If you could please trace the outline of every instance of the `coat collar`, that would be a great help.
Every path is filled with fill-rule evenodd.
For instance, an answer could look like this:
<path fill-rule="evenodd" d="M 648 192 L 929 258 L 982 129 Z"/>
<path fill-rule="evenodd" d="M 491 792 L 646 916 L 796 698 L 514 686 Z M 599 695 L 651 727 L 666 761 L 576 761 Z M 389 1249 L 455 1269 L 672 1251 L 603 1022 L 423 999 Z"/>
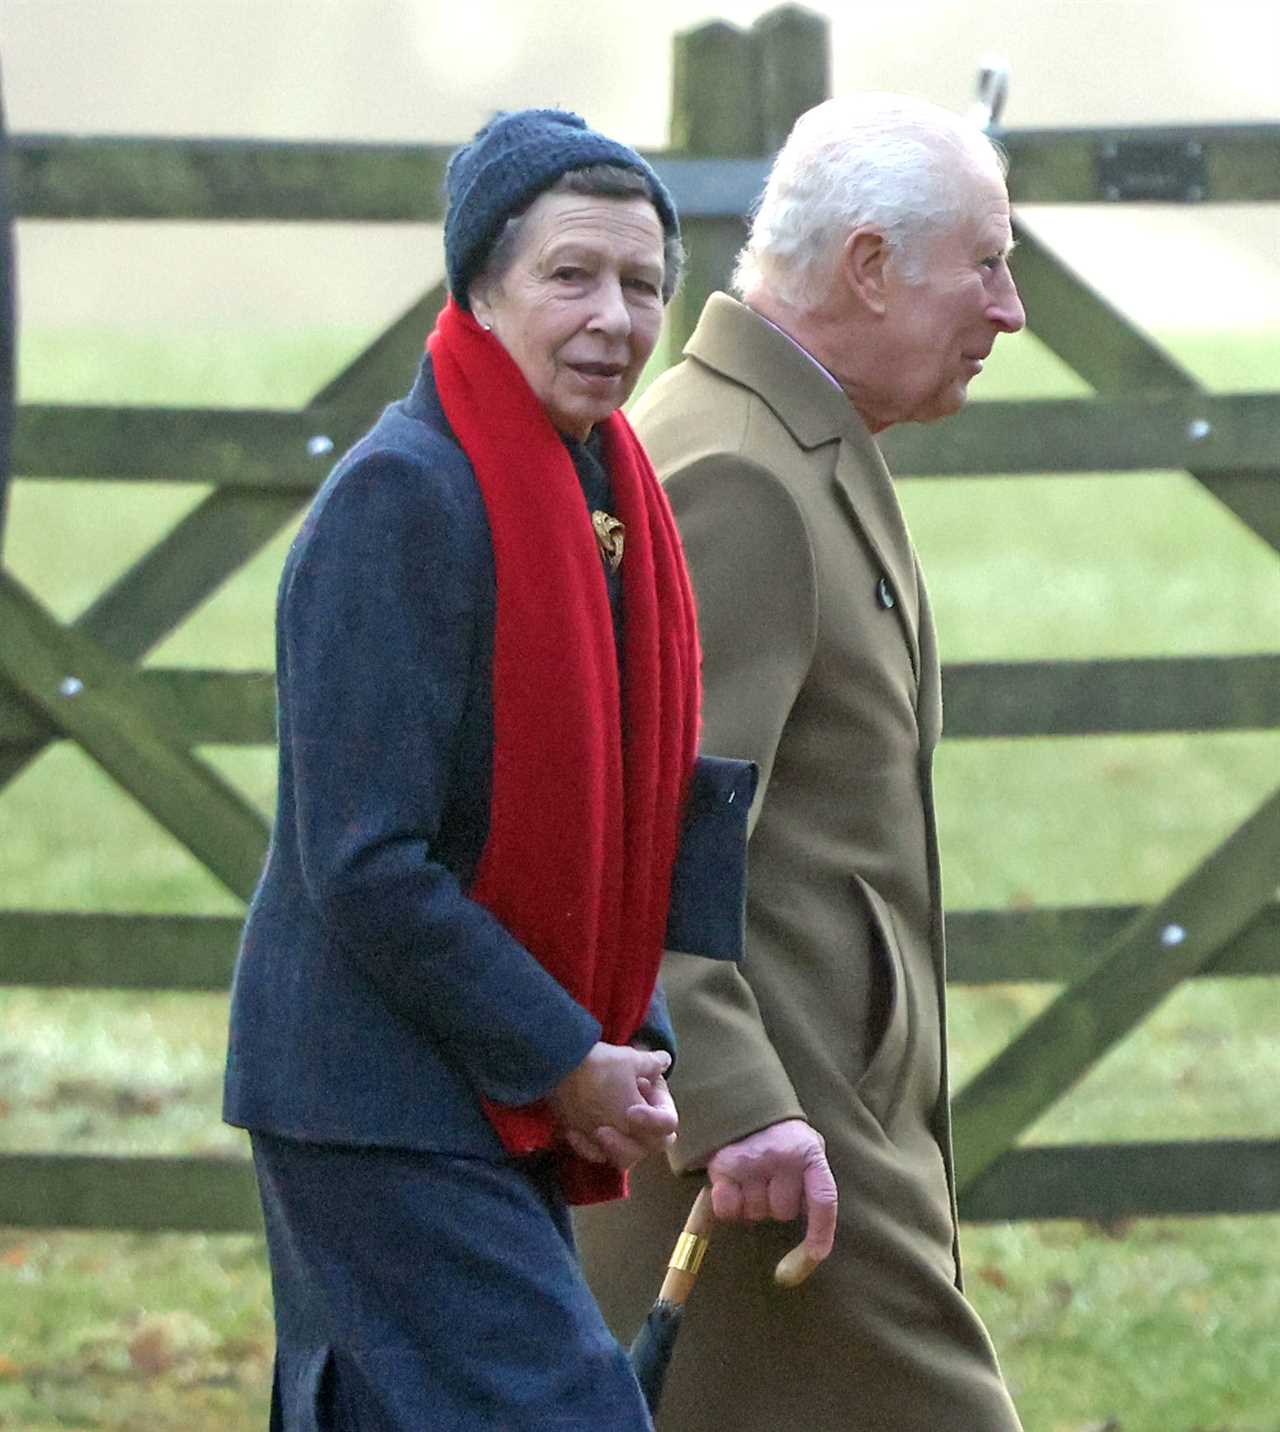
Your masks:
<path fill-rule="evenodd" d="M 832 477 L 841 499 L 876 558 L 888 582 L 917 677 L 920 671 L 919 626 L 920 615 L 914 552 L 894 486 L 878 445 L 850 400 L 804 351 L 780 330 L 726 294 L 716 292 L 709 299 L 684 353 L 752 391 L 768 406 L 802 449 L 810 451 L 829 443 L 839 442 Z"/>

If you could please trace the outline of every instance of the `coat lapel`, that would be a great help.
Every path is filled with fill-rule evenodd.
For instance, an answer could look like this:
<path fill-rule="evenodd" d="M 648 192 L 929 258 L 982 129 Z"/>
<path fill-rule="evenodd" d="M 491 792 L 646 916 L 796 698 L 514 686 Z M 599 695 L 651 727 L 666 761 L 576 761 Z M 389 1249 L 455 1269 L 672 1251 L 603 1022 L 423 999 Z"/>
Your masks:
<path fill-rule="evenodd" d="M 875 555 L 909 650 L 913 672 L 919 682 L 921 663 L 919 632 L 920 610 L 913 550 L 892 481 L 876 444 L 856 414 L 852 415 L 858 431 L 841 441 L 833 478 L 858 530 Z M 867 598 L 882 602 L 881 588 Z"/>
<path fill-rule="evenodd" d="M 808 355 L 781 331 L 723 293 L 712 295 L 684 352 L 754 391 L 772 410 L 806 452 L 838 441 L 833 480 L 852 522 L 874 554 L 887 585 L 918 682 L 921 669 L 919 629 L 920 609 L 914 553 L 898 499 L 880 449 L 847 397 Z M 864 595 L 870 603 L 882 600 L 875 590 Z"/>

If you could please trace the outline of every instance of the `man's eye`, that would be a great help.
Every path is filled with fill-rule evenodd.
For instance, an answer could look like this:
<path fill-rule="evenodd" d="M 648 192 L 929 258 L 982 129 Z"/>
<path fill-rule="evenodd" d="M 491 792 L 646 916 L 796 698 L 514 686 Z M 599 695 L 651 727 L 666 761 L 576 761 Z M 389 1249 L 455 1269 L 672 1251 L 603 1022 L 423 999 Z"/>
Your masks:
<path fill-rule="evenodd" d="M 553 277 L 559 280 L 572 282 L 578 280 L 583 276 L 584 270 L 576 266 L 562 265 L 553 270 Z"/>

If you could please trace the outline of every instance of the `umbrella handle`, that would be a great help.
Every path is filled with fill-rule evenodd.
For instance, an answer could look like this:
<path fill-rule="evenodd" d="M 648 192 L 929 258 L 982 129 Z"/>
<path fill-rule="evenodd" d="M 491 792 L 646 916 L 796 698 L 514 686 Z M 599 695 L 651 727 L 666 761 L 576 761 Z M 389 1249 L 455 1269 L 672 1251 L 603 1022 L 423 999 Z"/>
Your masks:
<path fill-rule="evenodd" d="M 715 1219 L 712 1207 L 710 1185 L 704 1185 L 699 1191 L 671 1255 L 666 1275 L 659 1294 L 660 1299 L 677 1306 L 684 1304 L 695 1282 Z"/>
<path fill-rule="evenodd" d="M 698 1274 L 715 1220 L 712 1205 L 712 1191 L 710 1185 L 704 1185 L 699 1191 L 674 1248 L 659 1296 L 673 1305 L 682 1306 L 688 1298 Z M 818 1265 L 801 1243 L 784 1255 L 775 1268 L 774 1279 L 777 1284 L 787 1289 L 799 1286 L 814 1272 Z"/>
<path fill-rule="evenodd" d="M 790 1289 L 800 1285 L 818 1268 L 818 1261 L 810 1256 L 803 1241 L 792 1249 L 779 1260 L 774 1273 L 774 1281 L 782 1287 Z"/>

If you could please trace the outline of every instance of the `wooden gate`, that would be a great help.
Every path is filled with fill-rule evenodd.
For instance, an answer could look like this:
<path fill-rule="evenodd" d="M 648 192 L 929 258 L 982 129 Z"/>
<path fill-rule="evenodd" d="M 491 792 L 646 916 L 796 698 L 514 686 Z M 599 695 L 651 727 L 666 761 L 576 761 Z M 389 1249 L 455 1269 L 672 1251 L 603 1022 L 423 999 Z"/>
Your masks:
<path fill-rule="evenodd" d="M 15 475 L 208 483 L 213 492 L 72 623 L 62 624 L 0 564 L 0 789 L 53 741 L 73 740 L 237 896 L 247 900 L 261 864 L 268 832 L 259 814 L 193 752 L 201 743 L 262 744 L 274 740 L 270 674 L 141 669 L 146 654 L 300 511 L 333 459 L 401 384 L 444 296 L 436 286 L 297 412 L 36 405 L 17 409 L 12 458 Z M 1153 906 L 969 912 L 948 919 L 953 982 L 1044 981 L 1065 986 L 1055 1001 L 955 1097 L 957 1161 L 963 1214 L 971 1220 L 1280 1210 L 1280 1140 L 1018 1148 L 1020 1134 L 1183 981 L 1201 975 L 1280 975 L 1280 790 L 1181 884 Z M 1088 400 L 976 403 L 940 428 L 895 429 L 884 443 L 899 476 L 1183 469 L 1280 551 L 1280 394 L 1211 395 L 1022 226 L 1015 264 L 1034 333 L 1096 390 Z M 16 136 L 9 149 L 12 214 L 45 219 L 438 221 L 445 147 Z M 788 5 L 744 29 L 716 23 L 677 37 L 671 151 L 652 155 L 684 215 L 692 268 L 672 318 L 677 338 L 688 330 L 708 290 L 722 284 L 771 153 L 798 113 L 828 93 L 826 22 Z M 1258 656 L 949 666 L 945 672 L 948 735 L 962 738 L 1280 727 L 1280 653 Z M 1017 203 L 1280 200 L 1280 125 L 999 133 L 1011 156 L 1011 191 Z M 249 1168 L 239 1160 L 28 1155 L 0 1157 L 0 1224 L 230 1231 L 258 1225 Z M 39 912 L 0 909 L 0 982 L 23 985 L 225 990 L 239 930 L 236 919 Z"/>

